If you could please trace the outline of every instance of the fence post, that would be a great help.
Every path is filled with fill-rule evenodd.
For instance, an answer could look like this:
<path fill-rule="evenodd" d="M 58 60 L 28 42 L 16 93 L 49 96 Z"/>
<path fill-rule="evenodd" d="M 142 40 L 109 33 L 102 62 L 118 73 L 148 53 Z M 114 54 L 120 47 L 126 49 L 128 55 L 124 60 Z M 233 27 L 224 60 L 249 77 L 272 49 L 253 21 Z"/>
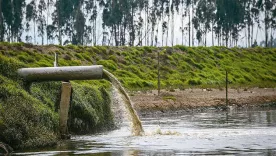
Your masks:
<path fill-rule="evenodd" d="M 226 69 L 226 106 L 228 106 L 228 71 Z"/>
<path fill-rule="evenodd" d="M 60 119 L 60 130 L 61 138 L 63 139 L 67 139 L 71 136 L 68 135 L 68 129 L 67 124 L 69 111 L 70 105 L 71 90 L 72 90 L 71 84 L 68 82 L 62 82 L 61 94 L 60 105 L 59 113 Z"/>
<path fill-rule="evenodd" d="M 58 54 L 56 52 L 55 55 L 54 67 L 58 67 Z"/>
<path fill-rule="evenodd" d="M 160 53 L 158 50 L 158 96 L 160 96 Z"/>

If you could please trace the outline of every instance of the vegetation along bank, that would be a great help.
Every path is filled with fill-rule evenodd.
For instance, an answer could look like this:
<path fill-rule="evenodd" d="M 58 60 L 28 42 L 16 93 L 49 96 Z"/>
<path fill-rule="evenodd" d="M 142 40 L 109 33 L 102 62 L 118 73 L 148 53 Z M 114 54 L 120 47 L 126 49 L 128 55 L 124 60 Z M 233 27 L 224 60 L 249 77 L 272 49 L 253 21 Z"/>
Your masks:
<path fill-rule="evenodd" d="M 276 87 L 276 49 L 259 47 L 246 49 L 242 48 L 210 47 L 211 48 L 199 47 L 195 48 L 191 47 L 180 46 L 157 48 L 159 47 L 108 47 L 100 46 L 92 47 L 68 45 L 64 46 L 46 45 L 48 46 L 37 46 L 29 44 L 17 43 L 0 43 L 0 141 L 9 144 L 15 149 L 55 145 L 58 139 L 58 107 L 61 83 L 59 82 L 53 82 L 33 83 L 30 87 L 26 86 L 18 76 L 16 72 L 18 68 L 27 67 L 42 67 L 53 66 L 54 57 L 54 53 L 59 53 L 59 66 L 71 66 L 101 64 L 109 71 L 113 73 L 122 83 L 125 88 L 129 91 L 153 90 L 157 88 L 158 59 L 157 54 L 160 53 L 160 68 L 161 88 L 169 90 L 194 88 L 223 88 L 225 83 L 225 71 L 229 70 L 229 80 L 231 88 L 250 87 L 263 87 L 272 88 Z M 70 113 L 69 131 L 74 134 L 84 134 L 113 128 L 113 119 L 110 106 L 111 102 L 110 92 L 111 84 L 103 79 L 98 81 L 72 81 L 73 91 Z"/>

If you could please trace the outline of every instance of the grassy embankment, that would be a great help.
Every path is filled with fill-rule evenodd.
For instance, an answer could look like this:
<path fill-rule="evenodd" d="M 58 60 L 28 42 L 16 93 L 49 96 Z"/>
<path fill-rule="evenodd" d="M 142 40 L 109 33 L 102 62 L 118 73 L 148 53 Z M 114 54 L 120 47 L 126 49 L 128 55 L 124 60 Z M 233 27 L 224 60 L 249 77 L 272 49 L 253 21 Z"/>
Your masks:
<path fill-rule="evenodd" d="M 161 68 L 161 82 L 162 88 L 170 89 L 177 88 L 183 89 L 189 87 L 214 87 L 216 88 L 224 86 L 225 74 L 225 70 L 229 70 L 229 78 L 232 87 L 276 87 L 276 49 L 262 48 L 253 48 L 249 49 L 217 47 L 206 48 L 202 47 L 192 48 L 181 46 L 176 46 L 172 48 L 138 47 L 90 47 L 69 45 L 64 47 L 60 46 L 36 46 L 18 43 L 16 44 L 0 43 L 0 140 L 17 148 L 48 145 L 56 142 L 58 122 L 58 115 L 57 110 L 60 87 L 60 82 L 52 82 L 36 83 L 32 85 L 29 92 L 23 89 L 23 83 L 18 77 L 16 70 L 22 67 L 41 67 L 52 66 L 54 58 L 54 53 L 58 53 L 60 57 L 59 62 L 60 66 L 84 65 L 101 64 L 116 76 L 128 90 L 133 90 L 156 89 L 157 85 L 157 52 L 160 52 Z M 110 99 L 108 91 L 111 85 L 106 81 L 103 80 L 99 81 L 72 81 L 74 90 L 69 124 L 70 131 L 76 133 L 85 133 L 101 129 L 107 125 L 111 125 L 112 117 L 110 111 Z"/>
<path fill-rule="evenodd" d="M 56 144 L 58 140 L 58 111 L 61 83 L 59 82 L 53 82 L 33 83 L 30 88 L 26 91 L 21 79 L 18 76 L 16 72 L 18 68 L 27 67 L 52 66 L 53 58 L 51 50 L 47 52 L 42 50 L 43 48 L 29 45 L 0 43 L 0 141 L 8 144 L 15 149 L 32 148 L 37 147 L 48 146 Z M 101 130 L 112 128 L 113 124 L 113 119 L 110 107 L 110 100 L 109 90 L 111 85 L 105 81 L 72 81 L 73 91 L 70 111 L 69 132 L 76 134 L 81 134 L 95 132 Z M 80 65 L 82 61 L 74 60 L 60 60 L 60 65 Z"/>
<path fill-rule="evenodd" d="M 98 47 L 94 52 L 94 62 L 103 65 L 115 74 L 122 82 L 124 86 L 130 90 L 153 89 L 157 89 L 157 52 L 160 52 L 161 83 L 161 87 L 165 89 L 172 89 L 176 88 L 183 89 L 190 87 L 200 87 L 204 88 L 208 87 L 217 88 L 225 87 L 225 73 L 227 69 L 229 73 L 230 87 L 276 87 L 276 49 L 262 48 L 252 48 L 248 49 L 238 48 L 214 47 L 207 48 L 201 47 L 192 48 L 183 46 L 176 46 L 172 48 L 138 47 L 131 48 L 127 47 L 112 48 Z M 85 56 L 85 54 L 79 54 L 77 55 Z"/>

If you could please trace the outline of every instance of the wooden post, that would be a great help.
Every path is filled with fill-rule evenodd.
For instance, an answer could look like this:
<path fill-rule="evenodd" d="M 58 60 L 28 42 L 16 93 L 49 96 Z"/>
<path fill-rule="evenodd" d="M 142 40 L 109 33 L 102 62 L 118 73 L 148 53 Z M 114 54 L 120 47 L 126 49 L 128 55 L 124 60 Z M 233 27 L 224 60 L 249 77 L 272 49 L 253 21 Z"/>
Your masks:
<path fill-rule="evenodd" d="M 158 97 L 160 94 L 160 53 L 158 50 Z"/>
<path fill-rule="evenodd" d="M 58 54 L 56 52 L 55 55 L 54 67 L 58 67 Z"/>
<path fill-rule="evenodd" d="M 228 71 L 226 71 L 226 106 L 228 106 Z"/>
<path fill-rule="evenodd" d="M 67 139 L 69 134 L 68 133 L 67 123 L 68 119 L 68 115 L 70 104 L 71 90 L 72 88 L 70 83 L 68 82 L 62 82 L 61 98 L 60 103 L 59 115 L 60 117 L 60 130 L 61 138 L 63 139 Z"/>

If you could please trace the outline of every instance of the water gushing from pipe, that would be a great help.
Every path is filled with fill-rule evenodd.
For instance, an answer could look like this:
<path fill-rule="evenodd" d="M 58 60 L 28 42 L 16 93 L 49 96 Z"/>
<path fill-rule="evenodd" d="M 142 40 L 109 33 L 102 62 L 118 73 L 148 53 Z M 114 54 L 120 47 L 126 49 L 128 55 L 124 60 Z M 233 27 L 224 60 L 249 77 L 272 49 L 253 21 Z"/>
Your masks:
<path fill-rule="evenodd" d="M 122 86 L 118 79 L 112 74 L 106 70 L 104 68 L 103 72 L 104 74 L 104 78 L 107 78 L 113 85 L 113 86 L 117 88 L 119 92 L 123 95 L 124 99 L 124 103 L 127 110 L 131 119 L 132 123 L 132 134 L 136 136 L 143 135 L 144 133 L 144 131 L 140 120 L 137 114 L 132 105 L 131 100 L 124 88 Z"/>

